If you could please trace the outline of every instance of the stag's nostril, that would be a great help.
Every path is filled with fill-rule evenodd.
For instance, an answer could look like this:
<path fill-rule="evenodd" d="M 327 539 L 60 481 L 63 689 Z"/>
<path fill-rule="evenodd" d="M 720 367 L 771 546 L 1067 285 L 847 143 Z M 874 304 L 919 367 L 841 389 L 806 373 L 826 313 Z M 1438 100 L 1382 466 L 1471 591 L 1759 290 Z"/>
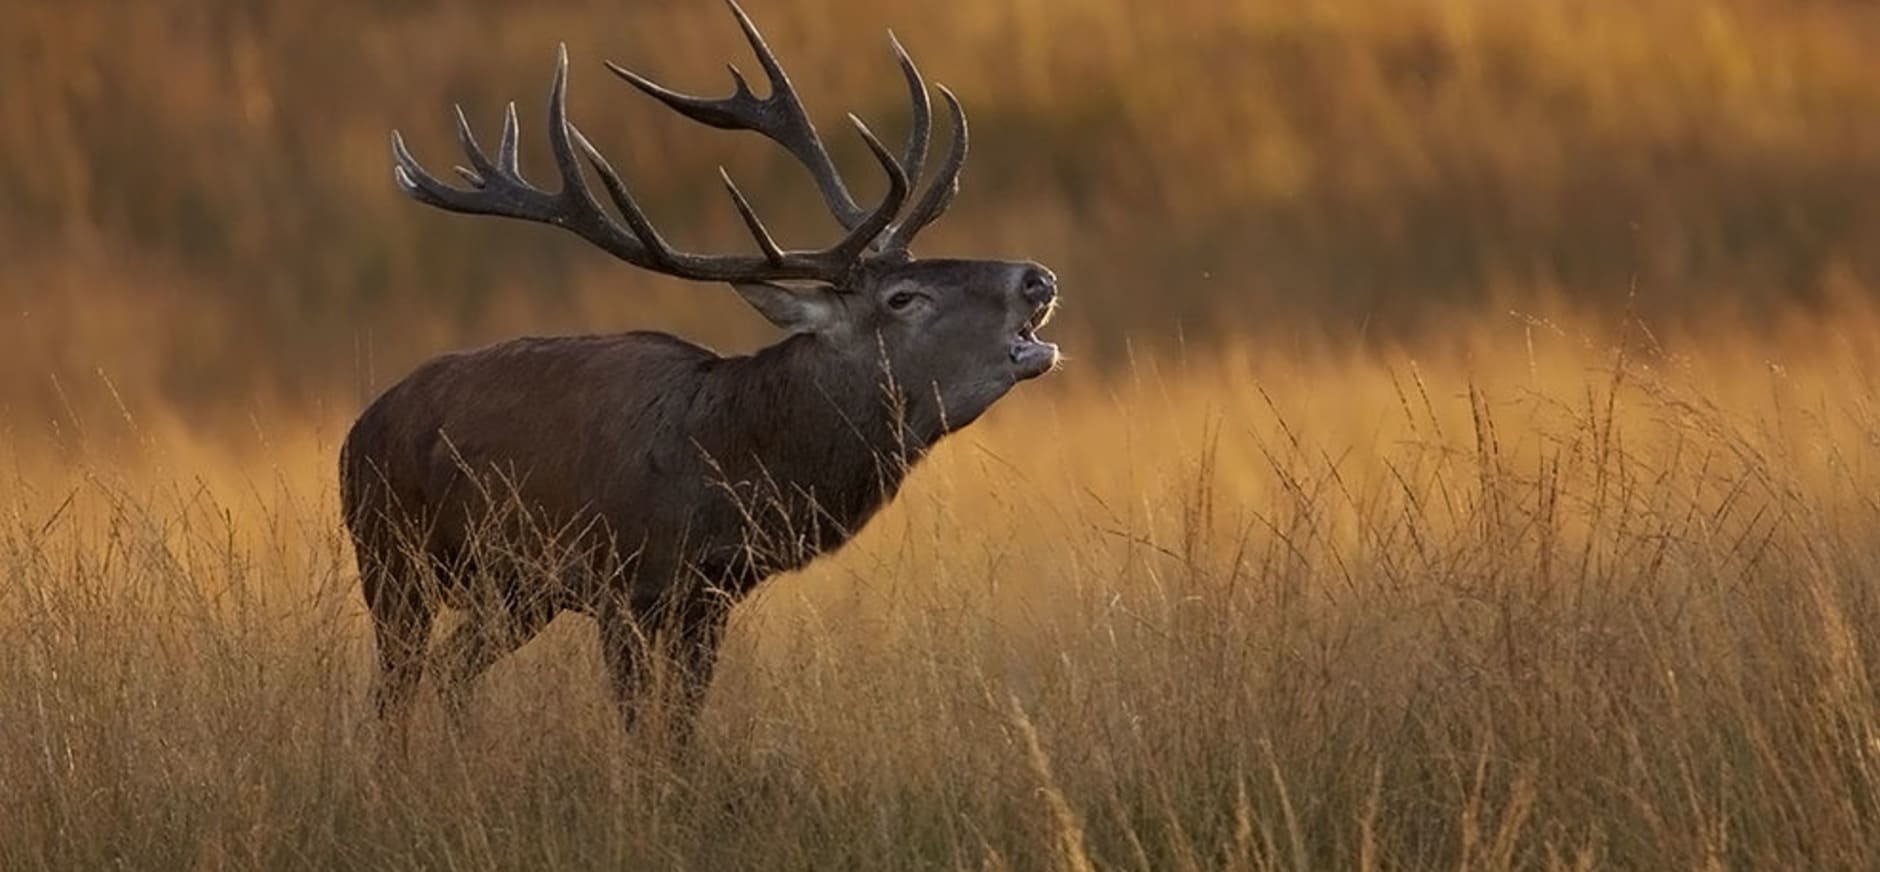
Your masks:
<path fill-rule="evenodd" d="M 1032 267 L 1027 269 L 1021 281 L 1020 288 L 1022 296 L 1028 301 L 1036 305 L 1043 305 L 1052 301 L 1056 295 L 1056 279 L 1052 273 L 1041 267 Z"/>

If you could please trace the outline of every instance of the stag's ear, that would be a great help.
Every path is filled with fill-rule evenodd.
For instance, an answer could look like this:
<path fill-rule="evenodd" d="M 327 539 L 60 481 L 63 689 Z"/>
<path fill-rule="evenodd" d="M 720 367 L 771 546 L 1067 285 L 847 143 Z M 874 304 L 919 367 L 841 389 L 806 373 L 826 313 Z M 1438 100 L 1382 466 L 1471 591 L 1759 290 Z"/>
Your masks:
<path fill-rule="evenodd" d="M 732 285 L 742 298 L 778 327 L 793 333 L 824 333 L 839 325 L 844 309 L 837 293 L 826 287 L 787 287 L 766 282 L 739 282 Z"/>

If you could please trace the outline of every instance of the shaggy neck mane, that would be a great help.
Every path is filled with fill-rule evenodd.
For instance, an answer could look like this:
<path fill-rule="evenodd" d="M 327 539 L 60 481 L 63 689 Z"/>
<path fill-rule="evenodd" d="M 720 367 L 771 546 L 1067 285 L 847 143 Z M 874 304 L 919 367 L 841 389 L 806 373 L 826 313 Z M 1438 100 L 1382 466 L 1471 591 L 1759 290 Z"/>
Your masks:
<path fill-rule="evenodd" d="M 840 356 L 813 335 L 800 334 L 749 355 L 719 359 L 710 364 L 708 380 L 695 406 L 693 436 L 728 484 L 757 486 L 759 494 L 774 497 L 800 511 L 810 508 L 804 501 L 813 499 L 819 528 L 832 521 L 836 528 L 817 537 L 829 548 L 853 533 L 894 495 L 910 470 L 940 436 L 938 428 L 920 426 L 917 412 L 892 404 L 879 363 Z"/>

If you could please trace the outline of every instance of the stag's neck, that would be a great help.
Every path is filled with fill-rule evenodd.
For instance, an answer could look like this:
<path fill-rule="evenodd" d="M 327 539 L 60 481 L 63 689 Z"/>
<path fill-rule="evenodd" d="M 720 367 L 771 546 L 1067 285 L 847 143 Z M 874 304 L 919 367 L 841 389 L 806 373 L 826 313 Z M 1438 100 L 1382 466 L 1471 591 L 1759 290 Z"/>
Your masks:
<path fill-rule="evenodd" d="M 720 419 L 698 433 L 701 444 L 733 481 L 746 476 L 805 493 L 811 493 L 840 522 L 857 526 L 895 494 L 908 472 L 940 436 L 937 428 L 918 425 L 885 387 L 878 363 L 843 358 L 815 336 L 797 335 L 750 355 L 716 360 L 710 371 L 714 417 Z"/>

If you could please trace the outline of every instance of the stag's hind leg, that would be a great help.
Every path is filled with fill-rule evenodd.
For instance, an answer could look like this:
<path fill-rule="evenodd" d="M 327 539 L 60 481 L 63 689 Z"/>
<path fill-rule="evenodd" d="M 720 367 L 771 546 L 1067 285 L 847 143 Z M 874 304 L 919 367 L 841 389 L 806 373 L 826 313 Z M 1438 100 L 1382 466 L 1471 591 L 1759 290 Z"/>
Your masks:
<path fill-rule="evenodd" d="M 411 705 L 422 677 L 427 647 L 435 617 L 435 606 L 425 594 L 422 578 L 401 558 L 384 554 L 370 555 L 362 548 L 362 587 L 373 625 L 379 670 L 373 690 L 374 706 L 392 744 L 402 753 L 405 747 Z"/>
<path fill-rule="evenodd" d="M 476 679 L 497 662 L 532 639 L 551 622 L 559 610 L 553 602 L 543 596 L 519 601 L 508 601 L 472 610 L 465 620 L 447 636 L 433 656 L 435 675 L 441 697 L 453 727 L 460 730 L 468 725 L 468 704 Z"/>

